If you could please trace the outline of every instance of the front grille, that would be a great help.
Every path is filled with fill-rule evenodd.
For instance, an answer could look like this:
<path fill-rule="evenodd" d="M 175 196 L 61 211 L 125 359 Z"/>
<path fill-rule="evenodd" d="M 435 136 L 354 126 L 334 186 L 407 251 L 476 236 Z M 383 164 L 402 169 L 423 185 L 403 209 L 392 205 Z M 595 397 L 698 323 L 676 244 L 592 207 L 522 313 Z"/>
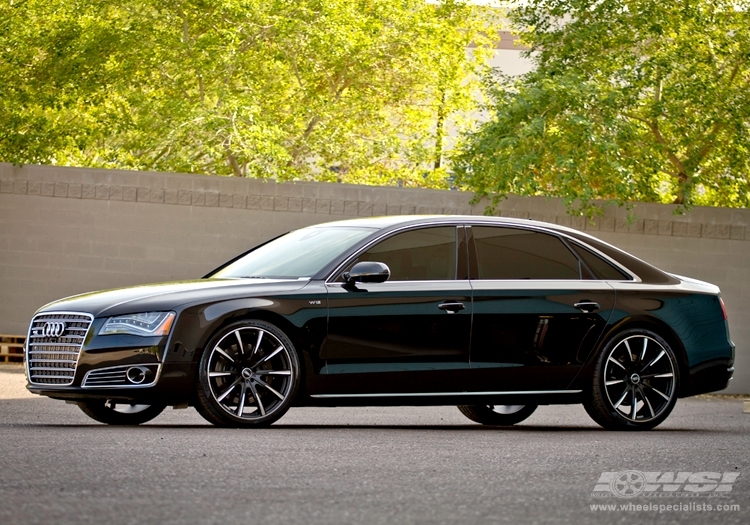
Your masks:
<path fill-rule="evenodd" d="M 73 382 L 79 355 L 93 318 L 90 314 L 65 312 L 40 313 L 33 319 L 30 327 L 26 353 L 27 369 L 30 383 L 46 385 L 69 385 Z"/>

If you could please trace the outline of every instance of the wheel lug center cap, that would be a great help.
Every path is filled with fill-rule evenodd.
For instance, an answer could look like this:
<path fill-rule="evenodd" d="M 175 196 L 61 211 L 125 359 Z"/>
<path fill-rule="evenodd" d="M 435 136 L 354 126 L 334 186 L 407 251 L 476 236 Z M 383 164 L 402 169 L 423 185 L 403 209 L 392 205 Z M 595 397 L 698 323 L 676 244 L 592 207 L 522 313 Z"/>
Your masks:
<path fill-rule="evenodd" d="M 634 383 L 634 385 L 639 383 L 641 379 L 639 375 L 637 373 L 633 373 L 630 377 L 630 380 L 633 385 Z"/>
<path fill-rule="evenodd" d="M 249 368 L 244 368 L 241 373 L 243 379 L 247 380 L 251 379 L 254 375 L 252 370 Z"/>

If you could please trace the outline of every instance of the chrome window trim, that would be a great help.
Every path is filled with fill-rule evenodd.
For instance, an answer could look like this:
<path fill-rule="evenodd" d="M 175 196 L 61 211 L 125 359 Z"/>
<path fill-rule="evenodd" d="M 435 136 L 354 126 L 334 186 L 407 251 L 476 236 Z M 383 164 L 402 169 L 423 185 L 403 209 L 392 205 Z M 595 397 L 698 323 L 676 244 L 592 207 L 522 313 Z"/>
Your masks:
<path fill-rule="evenodd" d="M 70 386 L 74 383 L 86 339 L 93 325 L 94 317 L 92 314 L 85 312 L 61 311 L 50 311 L 48 312 L 36 312 L 30 322 L 26 340 L 24 347 L 24 352 L 25 364 L 24 368 L 27 380 L 31 385 L 49 387 L 49 388 L 64 387 Z M 31 334 L 31 330 L 37 317 L 43 315 L 77 315 L 89 318 L 89 325 L 83 336 L 77 355 L 73 376 L 70 382 L 66 384 L 60 383 L 61 384 L 38 383 L 32 381 L 30 368 Z"/>
<path fill-rule="evenodd" d="M 125 388 L 130 389 L 152 387 L 159 381 L 162 370 L 162 363 L 133 363 L 135 364 L 121 365 L 92 369 L 85 374 L 81 384 L 81 388 L 94 389 L 118 388 L 122 389 Z M 87 379 L 91 373 L 117 369 L 126 369 L 139 366 L 157 366 L 157 371 L 154 379 L 151 383 L 145 384 L 107 385 L 86 385 Z"/>
<path fill-rule="evenodd" d="M 441 280 L 408 280 L 392 281 L 388 280 L 381 283 L 359 283 L 365 285 L 380 285 L 399 284 L 403 285 L 406 284 L 429 283 L 463 283 L 468 284 L 470 280 L 466 279 L 445 279 Z M 335 281 L 331 282 L 327 282 L 326 284 L 337 285 L 342 286 L 346 284 L 346 283 Z"/>
<path fill-rule="evenodd" d="M 571 288 L 570 283 L 575 283 L 574 289 L 585 291 L 615 291 L 610 281 L 602 280 L 574 280 L 552 279 L 472 279 L 470 282 L 477 285 L 480 283 L 499 283 L 493 288 L 499 288 L 501 283 L 508 290 L 543 290 L 547 289 L 558 290 L 563 290 Z M 485 291 L 484 288 L 471 287 L 475 291 Z"/>
<path fill-rule="evenodd" d="M 309 396 L 313 398 L 365 398 L 388 397 L 437 397 L 460 396 L 479 396 L 502 395 L 520 395 L 527 394 L 531 395 L 546 394 L 577 394 L 582 392 L 582 390 L 540 390 L 538 391 L 499 391 L 477 392 L 438 392 L 416 393 L 380 393 L 358 394 L 316 394 Z"/>

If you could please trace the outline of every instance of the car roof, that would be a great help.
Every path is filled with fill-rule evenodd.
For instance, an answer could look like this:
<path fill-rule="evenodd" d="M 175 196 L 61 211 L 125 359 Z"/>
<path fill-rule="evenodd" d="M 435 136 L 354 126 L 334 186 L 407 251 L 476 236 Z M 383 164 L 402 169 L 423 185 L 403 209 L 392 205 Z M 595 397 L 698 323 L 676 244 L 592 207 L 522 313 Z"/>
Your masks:
<path fill-rule="evenodd" d="M 326 227 L 333 226 L 356 227 L 366 227 L 378 229 L 387 229 L 394 227 L 416 224 L 425 224 L 449 222 L 464 223 L 476 223 L 500 225 L 520 225 L 527 226 L 531 225 L 542 228 L 591 237 L 587 234 L 567 227 L 551 223 L 529 219 L 502 217 L 467 215 L 435 215 L 404 215 L 369 217 L 342 220 L 317 224 L 310 227 Z"/>
<path fill-rule="evenodd" d="M 311 227 L 363 227 L 385 232 L 406 226 L 417 225 L 468 223 L 502 226 L 517 226 L 532 227 L 549 231 L 563 233 L 585 243 L 603 253 L 617 263 L 628 272 L 635 275 L 644 282 L 659 284 L 676 283 L 680 281 L 665 272 L 642 260 L 604 241 L 593 236 L 575 229 L 551 223 L 529 219 L 502 217 L 465 215 L 402 215 L 396 216 L 367 217 L 322 223 Z"/>

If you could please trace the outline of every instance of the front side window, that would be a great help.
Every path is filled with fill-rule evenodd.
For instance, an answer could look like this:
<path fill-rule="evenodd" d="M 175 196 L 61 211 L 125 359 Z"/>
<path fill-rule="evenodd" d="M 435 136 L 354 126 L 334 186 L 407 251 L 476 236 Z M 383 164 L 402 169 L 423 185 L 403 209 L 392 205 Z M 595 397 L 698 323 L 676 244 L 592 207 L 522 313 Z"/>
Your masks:
<path fill-rule="evenodd" d="M 367 261 L 375 261 L 385 263 L 391 271 L 390 281 L 452 280 L 456 278 L 456 226 L 425 228 L 394 235 L 378 243 L 359 256 L 349 268 L 358 262 Z"/>
<path fill-rule="evenodd" d="M 516 280 L 527 279 L 560 280 L 580 279 L 579 261 L 558 237 L 548 234 L 517 228 L 475 226 L 471 228 L 476 251 L 478 279 L 495 279 Z"/>

